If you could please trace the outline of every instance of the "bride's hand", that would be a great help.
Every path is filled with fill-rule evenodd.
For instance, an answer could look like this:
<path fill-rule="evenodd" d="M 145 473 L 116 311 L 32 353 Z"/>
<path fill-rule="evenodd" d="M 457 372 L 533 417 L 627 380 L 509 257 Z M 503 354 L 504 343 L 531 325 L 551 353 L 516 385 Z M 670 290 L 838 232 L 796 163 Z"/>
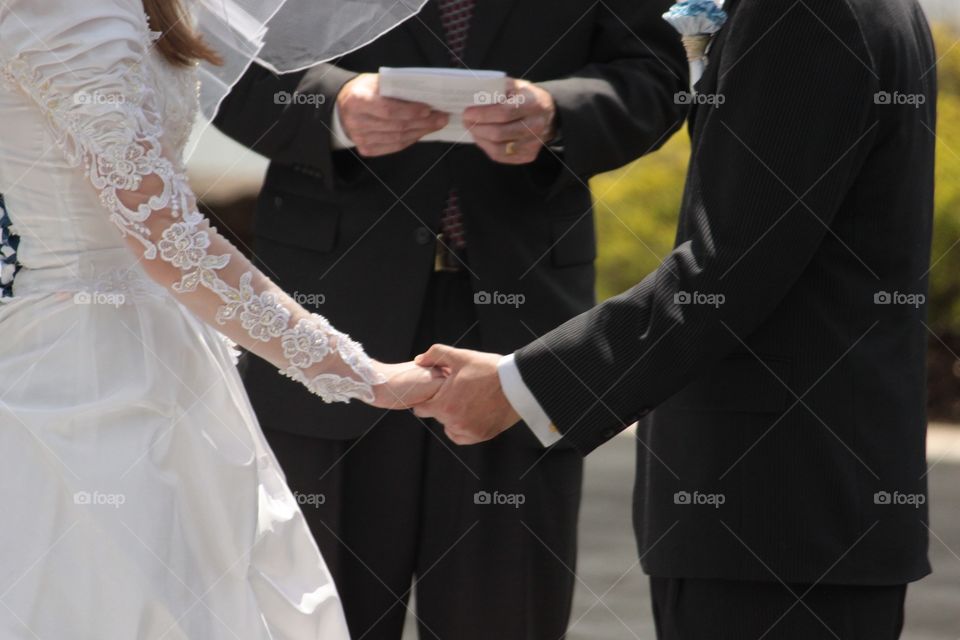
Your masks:
<path fill-rule="evenodd" d="M 371 404 L 376 407 L 388 409 L 402 409 L 409 408 L 431 399 L 442 385 L 445 377 L 441 371 L 435 368 L 425 368 L 417 365 L 412 362 L 393 364 L 375 362 L 374 368 L 386 378 L 386 382 L 373 386 L 374 400 Z"/>

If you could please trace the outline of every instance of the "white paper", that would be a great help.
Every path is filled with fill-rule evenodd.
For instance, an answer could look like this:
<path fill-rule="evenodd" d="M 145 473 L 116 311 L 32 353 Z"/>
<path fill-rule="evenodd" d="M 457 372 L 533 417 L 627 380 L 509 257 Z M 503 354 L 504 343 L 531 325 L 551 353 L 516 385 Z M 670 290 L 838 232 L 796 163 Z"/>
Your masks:
<path fill-rule="evenodd" d="M 435 141 L 459 143 L 473 143 L 473 139 L 462 123 L 462 114 L 466 107 L 495 104 L 506 99 L 507 75 L 503 71 L 476 70 L 453 68 L 400 68 L 380 67 L 379 90 L 381 96 L 428 104 L 431 108 L 450 114 L 450 122 L 445 128 L 423 137 L 421 141 Z"/>

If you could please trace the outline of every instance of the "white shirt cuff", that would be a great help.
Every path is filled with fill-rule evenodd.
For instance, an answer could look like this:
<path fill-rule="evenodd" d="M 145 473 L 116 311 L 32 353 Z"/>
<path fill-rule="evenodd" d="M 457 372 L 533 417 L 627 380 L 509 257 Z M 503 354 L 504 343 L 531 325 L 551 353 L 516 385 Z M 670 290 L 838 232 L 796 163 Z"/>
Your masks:
<path fill-rule="evenodd" d="M 333 149 L 338 150 L 351 148 L 355 146 L 352 140 L 347 136 L 340 117 L 339 106 L 335 104 L 333 115 L 331 130 L 331 140 Z"/>
<path fill-rule="evenodd" d="M 498 364 L 498 373 L 501 386 L 507 399 L 529 428 L 545 447 L 549 447 L 562 439 L 562 435 L 557 429 L 524 382 L 515 361 L 513 353 L 503 357 Z"/>

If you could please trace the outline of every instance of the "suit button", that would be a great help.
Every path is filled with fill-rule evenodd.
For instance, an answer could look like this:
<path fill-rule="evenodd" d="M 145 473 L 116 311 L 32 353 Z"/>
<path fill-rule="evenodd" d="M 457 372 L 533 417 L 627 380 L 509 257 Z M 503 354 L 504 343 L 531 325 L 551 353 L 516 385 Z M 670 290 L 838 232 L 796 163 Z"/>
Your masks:
<path fill-rule="evenodd" d="M 275 196 L 273 199 L 273 203 L 275 208 L 279 208 L 282 206 L 283 202 L 283 198 L 279 196 Z"/>
<path fill-rule="evenodd" d="M 424 227 L 418 227 L 414 233 L 414 237 L 417 244 L 422 245 L 426 245 L 432 243 L 436 237 L 430 230 Z"/>

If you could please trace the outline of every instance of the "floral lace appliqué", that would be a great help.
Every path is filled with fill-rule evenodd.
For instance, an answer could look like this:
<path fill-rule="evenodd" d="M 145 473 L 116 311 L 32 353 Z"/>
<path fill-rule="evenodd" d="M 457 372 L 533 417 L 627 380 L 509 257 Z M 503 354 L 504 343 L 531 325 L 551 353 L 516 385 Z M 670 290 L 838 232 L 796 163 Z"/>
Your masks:
<path fill-rule="evenodd" d="M 293 366 L 305 369 L 312 365 L 321 361 L 330 353 L 328 334 L 330 328 L 325 318 L 313 313 L 313 324 L 305 320 L 300 320 L 294 329 L 284 335 L 282 344 L 285 356 Z"/>
<path fill-rule="evenodd" d="M 359 398 L 373 400 L 372 385 L 382 382 L 362 348 L 319 316 L 303 319 L 290 328 L 291 312 L 270 292 L 257 292 L 252 285 L 253 273 L 245 271 L 235 286 L 219 276 L 230 261 L 230 255 L 210 255 L 211 240 L 202 215 L 196 209 L 180 156 L 197 110 L 196 73 L 164 64 L 150 45 L 156 34 L 147 29 L 145 20 L 142 36 L 147 57 L 111 78 L 115 94 L 92 102 L 61 93 L 22 57 L 11 59 L 0 71 L 3 79 L 28 93 L 43 110 L 69 163 L 82 167 L 121 233 L 142 243 L 146 260 L 159 258 L 180 270 L 182 279 L 171 287 L 179 294 L 188 294 L 202 286 L 216 294 L 222 302 L 214 318 L 221 325 L 235 318 L 252 339 L 263 342 L 278 340 L 286 362 L 280 371 L 329 402 Z M 326 373 L 310 376 L 306 370 L 335 350 L 359 379 Z M 145 180 L 162 184 L 160 191 L 132 208 L 124 203 L 123 196 L 140 192 Z M 157 211 L 174 218 L 156 240 L 146 222 Z M 169 156 L 162 153 L 162 142 L 167 143 Z"/>

